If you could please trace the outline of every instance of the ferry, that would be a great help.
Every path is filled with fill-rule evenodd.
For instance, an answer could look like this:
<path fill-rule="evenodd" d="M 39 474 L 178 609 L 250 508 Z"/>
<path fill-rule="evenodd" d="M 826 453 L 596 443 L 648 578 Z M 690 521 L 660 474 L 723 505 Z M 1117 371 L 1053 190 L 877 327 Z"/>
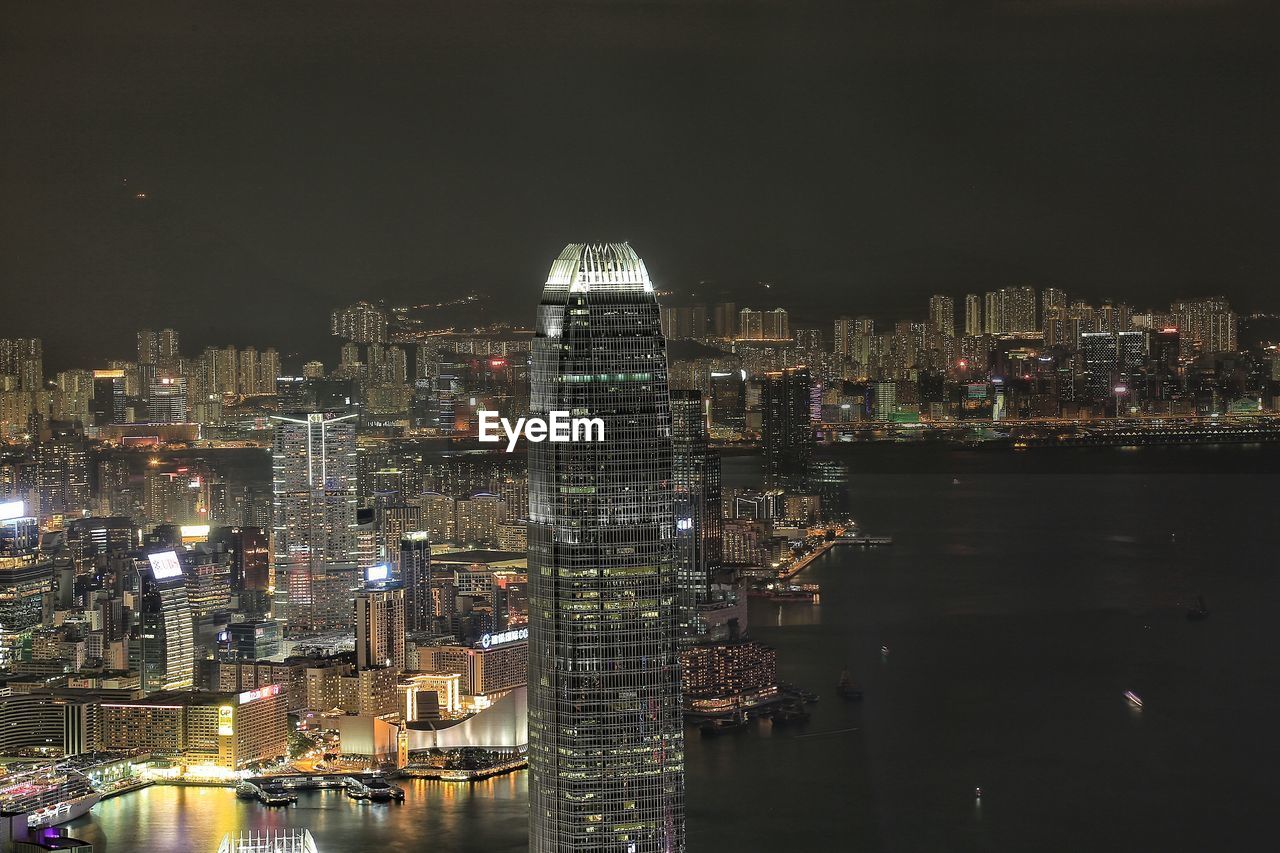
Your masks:
<path fill-rule="evenodd" d="M 370 799 L 376 802 L 384 802 L 392 800 L 402 801 L 405 795 L 403 789 L 387 782 L 383 779 L 375 777 L 364 783 Z"/>
<path fill-rule="evenodd" d="M 19 769 L 0 774 L 0 815 L 7 817 L 26 814 L 29 827 L 34 829 L 64 823 L 85 815 L 102 798 L 90 779 L 79 771 L 50 764 L 43 766 L 24 765 Z"/>

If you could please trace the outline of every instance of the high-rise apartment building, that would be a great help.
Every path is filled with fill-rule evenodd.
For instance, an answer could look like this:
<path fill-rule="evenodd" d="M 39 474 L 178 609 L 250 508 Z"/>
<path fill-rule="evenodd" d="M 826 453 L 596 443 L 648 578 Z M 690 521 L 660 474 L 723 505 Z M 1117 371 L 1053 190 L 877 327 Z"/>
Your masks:
<path fill-rule="evenodd" d="M 386 312 L 365 301 L 359 301 L 352 305 L 333 311 L 331 315 L 331 333 L 346 340 L 361 344 L 388 342 L 388 318 Z"/>
<path fill-rule="evenodd" d="M 665 349 L 657 301 L 643 262 L 628 244 L 570 244 L 552 266 L 538 311 L 533 353 L 531 413 L 544 417 L 553 411 L 577 412 L 604 420 L 603 442 L 534 443 L 529 446 L 529 726 L 530 850 L 534 853 L 612 850 L 649 853 L 684 850 L 684 755 L 676 633 L 675 519 L 673 514 L 671 421 Z"/>
<path fill-rule="evenodd" d="M 928 307 L 930 325 L 944 336 L 952 336 L 956 335 L 955 318 L 955 301 L 953 297 L 942 295 L 935 295 L 930 298 Z"/>
<path fill-rule="evenodd" d="M 964 335 L 969 336 L 978 336 L 984 333 L 984 329 L 982 313 L 982 298 L 977 294 L 966 294 L 965 299 Z"/>
<path fill-rule="evenodd" d="M 83 441 L 75 438 L 61 438 L 41 443 L 36 446 L 35 457 L 36 465 L 35 476 L 39 513 L 46 516 L 55 514 L 76 515 L 90 508 L 88 452 Z"/>
<path fill-rule="evenodd" d="M 1184 349 L 1207 353 L 1236 351 L 1238 347 L 1237 334 L 1237 319 L 1225 297 L 1206 298 L 1173 302 L 1172 310 L 1177 316 L 1179 329 Z"/>
<path fill-rule="evenodd" d="M 44 383 L 42 339 L 0 339 L 0 377 L 13 377 L 14 390 L 32 393 L 43 390 Z"/>
<path fill-rule="evenodd" d="M 1021 333 L 1037 331 L 1036 294 L 1033 287 L 1006 287 L 985 294 L 984 331 L 989 334 Z"/>

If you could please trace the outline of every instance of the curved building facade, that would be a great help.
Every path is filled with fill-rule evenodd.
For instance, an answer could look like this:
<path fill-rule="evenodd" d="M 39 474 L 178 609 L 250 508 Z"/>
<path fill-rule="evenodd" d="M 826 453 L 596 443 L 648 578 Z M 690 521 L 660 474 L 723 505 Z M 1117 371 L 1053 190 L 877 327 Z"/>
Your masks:
<path fill-rule="evenodd" d="M 539 308 L 532 354 L 531 415 L 545 417 L 555 410 L 604 420 L 603 441 L 529 443 L 529 735 L 531 851 L 617 851 L 621 853 L 676 853 L 685 850 L 683 740 L 677 648 L 675 532 L 673 513 L 671 419 L 665 346 L 659 323 L 659 307 L 644 264 L 628 244 L 569 244 L 552 266 Z"/>

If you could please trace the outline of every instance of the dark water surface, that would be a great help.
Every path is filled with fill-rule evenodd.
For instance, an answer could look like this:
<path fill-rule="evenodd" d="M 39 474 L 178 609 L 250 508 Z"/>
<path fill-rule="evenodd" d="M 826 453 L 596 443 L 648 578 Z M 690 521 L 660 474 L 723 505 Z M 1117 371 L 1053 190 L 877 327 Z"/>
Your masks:
<path fill-rule="evenodd" d="M 767 725 L 714 739 L 687 739 L 690 850 L 1023 851 L 1200 851 L 1269 849 L 1276 805 L 1280 707 L 1280 513 L 1277 508 L 1280 447 L 989 453 L 916 448 L 849 452 L 851 509 L 867 532 L 895 537 L 893 547 L 876 550 L 837 548 L 800 577 L 823 586 L 819 606 L 753 602 L 751 634 L 779 649 L 782 678 L 824 694 L 807 725 L 774 732 Z M 229 790 L 156 787 L 102 803 L 71 829 L 102 852 L 213 851 L 228 830 L 309 827 L 322 853 L 394 853 L 432 850 L 489 852 L 526 849 L 525 773 L 467 786 L 412 782 L 404 805 L 361 805 L 332 792 L 303 795 L 297 807 L 275 811 L 237 800 Z M 846 665 L 867 690 L 862 704 L 842 704 L 831 688 Z M 756 459 L 736 456 L 725 463 L 726 485 L 749 485 L 758 474 Z M 1183 614 L 1198 592 L 1204 594 L 1213 616 L 1193 624 Z M 1124 701 L 1126 689 L 1144 698 L 1141 712 Z"/>

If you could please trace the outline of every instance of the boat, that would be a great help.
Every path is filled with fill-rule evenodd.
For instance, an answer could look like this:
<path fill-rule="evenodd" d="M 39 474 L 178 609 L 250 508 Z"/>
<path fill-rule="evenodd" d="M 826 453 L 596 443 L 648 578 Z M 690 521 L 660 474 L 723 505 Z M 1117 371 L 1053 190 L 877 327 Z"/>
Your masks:
<path fill-rule="evenodd" d="M 277 783 L 260 787 L 257 796 L 258 800 L 265 805 L 272 806 L 286 806 L 297 802 L 297 797 L 285 790 L 282 784 Z"/>
<path fill-rule="evenodd" d="M 1186 618 L 1191 621 L 1202 621 L 1208 618 L 1210 612 L 1206 607 L 1203 595 L 1197 596 L 1197 607 L 1189 608 L 1186 612 Z"/>
<path fill-rule="evenodd" d="M 809 711 L 805 709 L 802 703 L 789 703 L 774 711 L 773 720 L 775 726 L 805 721 L 810 717 Z"/>
<path fill-rule="evenodd" d="M 404 791 L 397 786 L 391 784 L 378 776 L 364 783 L 370 799 L 376 802 L 386 802 L 392 800 L 404 800 Z"/>
<path fill-rule="evenodd" d="M 0 815 L 7 818 L 25 814 L 30 828 L 39 828 L 64 823 L 83 816 L 101 799 L 101 795 L 87 776 L 79 771 L 54 764 L 40 766 L 25 766 L 21 769 L 0 774 Z"/>
<path fill-rule="evenodd" d="M 1123 695 L 1132 707 L 1140 709 L 1143 707 L 1143 701 L 1134 691 L 1127 691 Z"/>
<path fill-rule="evenodd" d="M 846 669 L 842 673 L 836 687 L 837 694 L 847 701 L 854 701 L 861 700 L 863 696 L 862 690 L 855 685 L 851 678 L 849 671 Z"/>
<path fill-rule="evenodd" d="M 740 711 L 731 717 L 719 717 L 704 719 L 699 725 L 699 729 L 702 735 L 711 736 L 745 727 L 748 721 L 744 713 Z"/>

